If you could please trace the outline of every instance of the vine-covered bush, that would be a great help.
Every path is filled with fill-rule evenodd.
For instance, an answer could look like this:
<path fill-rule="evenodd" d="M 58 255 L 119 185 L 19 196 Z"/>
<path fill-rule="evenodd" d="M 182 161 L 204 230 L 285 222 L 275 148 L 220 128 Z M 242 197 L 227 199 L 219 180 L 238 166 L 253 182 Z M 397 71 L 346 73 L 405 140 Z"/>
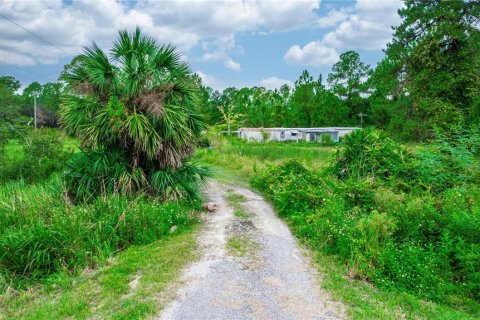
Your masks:
<path fill-rule="evenodd" d="M 342 179 L 347 179 L 352 178 L 359 179 L 367 177 L 372 177 L 381 179 L 400 175 L 407 171 L 411 155 L 403 146 L 394 141 L 386 135 L 383 131 L 367 128 L 368 129 L 356 130 L 344 137 L 342 147 L 337 150 L 336 158 L 333 164 L 332 169 L 336 176 Z"/>
<path fill-rule="evenodd" d="M 319 173 L 308 170 L 293 160 L 257 173 L 252 179 L 252 185 L 266 193 L 272 200 L 279 213 L 289 221 L 295 233 L 317 250 L 334 255 L 348 266 L 350 276 L 364 279 L 384 288 L 408 292 L 433 300 L 455 303 L 455 295 L 480 301 L 480 196 L 478 160 L 464 147 L 449 143 L 441 144 L 417 154 L 406 153 L 404 147 L 384 138 L 378 132 L 367 130 L 362 133 L 358 132 L 346 139 L 345 149 L 341 150 L 331 168 Z M 408 175 L 394 169 L 396 161 L 400 161 L 400 167 L 409 168 Z"/>

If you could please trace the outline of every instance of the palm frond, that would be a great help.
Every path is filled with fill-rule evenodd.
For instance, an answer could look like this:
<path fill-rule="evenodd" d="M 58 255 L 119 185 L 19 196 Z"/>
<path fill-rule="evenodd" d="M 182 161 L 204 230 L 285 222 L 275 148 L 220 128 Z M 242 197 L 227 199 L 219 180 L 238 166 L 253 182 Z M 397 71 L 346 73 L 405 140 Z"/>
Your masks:
<path fill-rule="evenodd" d="M 153 127 L 149 120 L 145 115 L 135 112 L 128 116 L 122 125 L 122 130 L 123 134 L 129 137 L 134 143 L 135 147 L 139 150 L 144 152 L 151 158 L 155 157 L 161 146 L 162 139 L 158 133 Z"/>
<path fill-rule="evenodd" d="M 84 150 L 73 158 L 66 173 L 69 190 L 80 200 L 111 193 L 132 195 L 139 192 L 161 195 L 165 199 L 185 197 L 192 199 L 196 197 L 204 174 L 200 169 L 191 169 L 184 161 L 193 152 L 195 141 L 203 129 L 202 118 L 196 114 L 198 99 L 198 85 L 193 81 L 189 67 L 182 59 L 181 54 L 171 45 L 160 46 L 151 38 L 144 35 L 138 27 L 133 33 L 121 30 L 110 52 L 110 57 L 94 43 L 85 49 L 84 53 L 76 57 L 69 70 L 62 76 L 75 94 L 65 95 L 62 100 L 61 123 L 68 133 L 78 137 Z"/>

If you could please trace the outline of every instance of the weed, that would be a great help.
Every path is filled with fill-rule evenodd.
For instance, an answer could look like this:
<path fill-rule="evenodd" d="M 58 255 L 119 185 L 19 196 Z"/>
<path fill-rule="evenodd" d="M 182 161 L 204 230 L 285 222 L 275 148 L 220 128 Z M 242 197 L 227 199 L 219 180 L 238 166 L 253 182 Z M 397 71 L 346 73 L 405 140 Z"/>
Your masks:
<path fill-rule="evenodd" d="M 6 204 L 0 207 L 0 265 L 2 275 L 16 286 L 21 287 L 30 282 L 62 270 L 74 271 L 85 266 L 103 263 L 113 254 L 132 245 L 148 244 L 168 235 L 171 227 L 175 224 L 179 229 L 191 227 L 196 221 L 195 210 L 190 203 L 180 202 L 161 202 L 141 196 L 134 199 L 125 197 L 106 197 L 85 205 L 72 205 L 62 197 L 62 183 L 58 176 L 48 182 L 29 186 L 22 182 L 14 182 L 0 186 L 0 203 Z"/>
<path fill-rule="evenodd" d="M 241 257 L 250 256 L 254 255 L 258 248 L 258 244 L 252 239 L 248 237 L 244 236 L 234 236 L 229 238 L 227 242 L 227 248 L 231 254 L 237 256 Z"/>
<path fill-rule="evenodd" d="M 235 210 L 234 213 L 235 216 L 242 219 L 247 219 L 252 217 L 252 213 L 246 211 L 239 209 L 241 210 Z"/>

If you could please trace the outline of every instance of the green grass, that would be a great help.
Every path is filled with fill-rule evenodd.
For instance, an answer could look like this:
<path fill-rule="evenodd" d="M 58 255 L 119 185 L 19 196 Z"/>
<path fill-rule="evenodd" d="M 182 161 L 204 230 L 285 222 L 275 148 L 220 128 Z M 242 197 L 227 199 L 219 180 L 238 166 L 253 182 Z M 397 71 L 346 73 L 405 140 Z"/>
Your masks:
<path fill-rule="evenodd" d="M 242 195 L 233 193 L 229 193 L 228 195 L 227 193 L 226 199 L 229 204 L 234 210 L 234 216 L 241 219 L 247 219 L 252 217 L 253 215 L 252 213 L 247 211 L 243 209 L 242 203 L 247 199 Z"/>
<path fill-rule="evenodd" d="M 219 166 L 225 168 L 213 172 L 216 178 L 223 182 L 232 183 L 243 182 L 237 177 L 251 177 L 255 172 L 264 170 L 267 165 L 277 164 L 286 159 L 295 159 L 310 169 L 318 169 L 326 167 L 334 155 L 335 151 L 335 147 L 326 147 L 315 144 L 275 143 L 247 143 L 237 142 L 233 144 L 225 143 L 211 149 L 201 149 L 196 151 L 195 158 L 201 162 L 206 164 Z"/>
<path fill-rule="evenodd" d="M 247 219 L 252 217 L 252 213 L 242 210 L 235 210 L 233 215 L 241 219 Z"/>
<path fill-rule="evenodd" d="M 0 319 L 87 319 L 91 318 L 104 319 L 144 319 L 155 314 L 162 309 L 174 291 L 171 286 L 175 281 L 186 264 L 196 258 L 196 243 L 195 238 L 198 228 L 195 227 L 145 246 L 134 246 L 118 254 L 107 266 L 95 271 L 86 270 L 83 274 L 73 277 L 67 274 L 58 274 L 43 285 L 31 288 L 25 291 L 10 291 L 0 296 Z"/>
<path fill-rule="evenodd" d="M 243 195 L 233 193 L 229 193 L 226 197 L 226 199 L 230 205 L 234 207 L 234 208 L 238 208 L 246 199 Z"/>
<path fill-rule="evenodd" d="M 322 286 L 331 293 L 334 298 L 342 302 L 347 308 L 348 313 L 352 319 L 364 320 L 375 319 L 395 320 L 400 319 L 444 319 L 446 320 L 479 319 L 463 310 L 458 310 L 451 307 L 423 300 L 407 293 L 382 291 L 367 282 L 355 279 L 351 279 L 346 276 L 348 272 L 347 268 L 336 261 L 332 258 L 321 254 L 317 254 L 315 260 L 315 264 L 323 275 Z"/>
<path fill-rule="evenodd" d="M 243 257 L 250 256 L 254 255 L 258 248 L 258 244 L 252 239 L 248 237 L 244 236 L 234 236 L 229 238 L 227 242 L 227 248 L 230 253 L 235 256 Z"/>

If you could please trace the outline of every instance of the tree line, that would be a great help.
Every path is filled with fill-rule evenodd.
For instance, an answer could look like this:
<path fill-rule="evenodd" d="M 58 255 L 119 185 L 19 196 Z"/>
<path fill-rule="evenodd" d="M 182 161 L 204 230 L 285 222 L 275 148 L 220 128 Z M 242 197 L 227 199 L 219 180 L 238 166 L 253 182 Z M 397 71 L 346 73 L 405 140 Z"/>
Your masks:
<path fill-rule="evenodd" d="M 34 111 L 33 107 L 35 95 L 37 100 L 39 125 L 53 127 L 57 127 L 57 115 L 60 105 L 60 99 L 61 95 L 65 90 L 64 84 L 57 82 L 49 82 L 42 85 L 38 82 L 33 82 L 26 87 L 20 95 L 18 91 L 21 87 L 21 82 L 11 76 L 2 76 L 0 79 L 0 119 L 4 122 L 14 125 L 28 125 L 32 123 Z"/>
<path fill-rule="evenodd" d="M 234 129 L 242 126 L 255 127 L 303 127 L 372 125 L 391 132 L 398 137 L 411 140 L 424 140 L 430 138 L 435 128 L 448 132 L 452 128 L 477 126 L 480 121 L 480 5 L 474 1 L 405 0 L 403 8 L 398 11 L 403 23 L 394 28 L 393 38 L 384 51 L 385 57 L 373 68 L 364 62 L 356 51 L 348 51 L 341 54 L 338 62 L 332 68 L 325 82 L 320 75 L 316 78 L 307 70 L 303 71 L 293 86 L 284 85 L 276 90 L 268 90 L 262 87 L 226 88 L 221 92 L 202 85 L 200 77 L 195 76 L 198 87 L 197 112 L 203 115 L 207 124 Z M 64 89 L 61 75 L 60 82 L 42 85 L 36 82 L 32 83 L 19 95 L 15 93 L 20 87 L 20 83 L 12 77 L 0 77 L 0 116 L 4 119 L 18 121 L 31 119 L 33 112 L 33 94 L 37 95 L 40 108 L 50 115 L 50 125 L 55 125 L 61 95 Z M 65 73 L 75 66 L 75 60 L 65 67 Z"/>
<path fill-rule="evenodd" d="M 292 87 L 286 85 L 274 90 L 267 90 L 262 87 L 243 88 L 239 89 L 231 87 L 220 92 L 202 86 L 202 111 L 210 125 L 229 123 L 234 126 L 273 127 L 359 126 L 363 123 L 387 130 L 400 138 L 411 140 L 424 140 L 430 138 L 435 129 L 447 132 L 453 128 L 479 126 L 480 119 L 480 4 L 475 1 L 407 0 L 399 11 L 402 23 L 394 29 L 393 39 L 387 46 L 384 58 L 373 68 L 364 62 L 356 51 L 348 51 L 341 54 L 338 62 L 334 64 L 325 84 L 321 76 L 316 79 L 305 69 Z"/>

